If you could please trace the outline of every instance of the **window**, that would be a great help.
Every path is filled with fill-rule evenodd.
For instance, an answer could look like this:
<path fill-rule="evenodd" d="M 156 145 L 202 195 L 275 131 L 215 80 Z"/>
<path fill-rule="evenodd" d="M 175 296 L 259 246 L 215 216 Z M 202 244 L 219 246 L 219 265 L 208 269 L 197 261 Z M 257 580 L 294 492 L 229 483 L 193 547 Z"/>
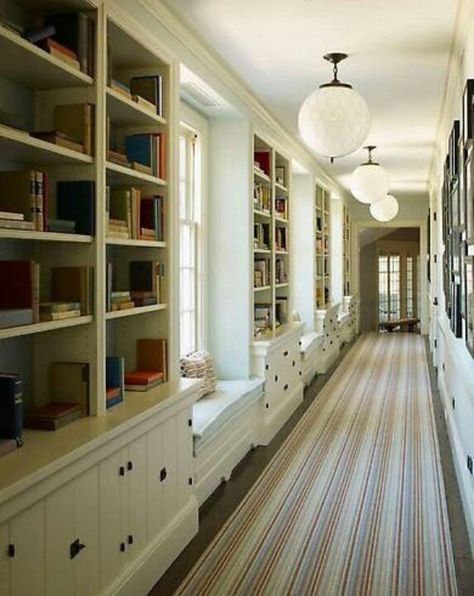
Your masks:
<path fill-rule="evenodd" d="M 417 258 L 414 256 L 408 256 L 405 253 L 397 255 L 393 254 L 379 256 L 379 322 L 417 316 Z"/>
<path fill-rule="evenodd" d="M 179 213 L 180 263 L 179 282 L 180 286 L 179 299 L 180 327 L 180 352 L 182 356 L 199 349 L 200 345 L 200 267 L 200 197 L 201 191 L 199 162 L 200 158 L 199 149 L 199 138 L 196 131 L 182 127 L 179 140 Z"/>

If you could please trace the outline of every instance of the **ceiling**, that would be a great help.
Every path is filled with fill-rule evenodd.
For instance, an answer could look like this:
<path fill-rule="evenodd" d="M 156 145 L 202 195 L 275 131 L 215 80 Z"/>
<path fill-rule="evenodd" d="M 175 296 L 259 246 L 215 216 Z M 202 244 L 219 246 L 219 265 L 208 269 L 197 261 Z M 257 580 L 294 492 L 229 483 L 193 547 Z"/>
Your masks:
<path fill-rule="evenodd" d="M 367 101 L 373 119 L 367 143 L 377 145 L 375 157 L 391 174 L 393 194 L 400 198 L 426 196 L 427 181 L 442 104 L 450 51 L 454 30 L 458 0 L 306 0 L 261 0 L 257 2 L 229 0 L 162 0 L 172 9 L 228 62 L 260 100 L 289 131 L 297 134 L 297 113 L 302 101 L 321 83 L 331 80 L 331 67 L 322 57 L 326 52 L 343 51 L 351 56 L 340 65 L 340 79 L 353 85 Z M 361 149 L 352 155 L 338 160 L 332 165 L 321 158 L 324 169 L 347 188 L 352 170 L 364 160 L 366 153 Z"/>

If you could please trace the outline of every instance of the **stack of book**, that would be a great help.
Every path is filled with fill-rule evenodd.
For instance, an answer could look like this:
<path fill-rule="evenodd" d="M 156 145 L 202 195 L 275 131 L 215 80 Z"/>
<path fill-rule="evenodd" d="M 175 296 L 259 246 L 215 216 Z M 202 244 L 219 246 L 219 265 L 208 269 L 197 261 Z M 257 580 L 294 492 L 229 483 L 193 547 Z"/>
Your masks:
<path fill-rule="evenodd" d="M 282 226 L 277 226 L 275 229 L 275 250 L 280 251 L 287 251 L 287 228 Z"/>
<path fill-rule="evenodd" d="M 39 304 L 39 321 L 53 321 L 73 318 L 81 316 L 81 304 L 78 302 L 44 302 Z"/>
<path fill-rule="evenodd" d="M 130 291 L 112 291 L 110 298 L 111 303 L 110 310 L 112 312 L 120 310 L 124 310 L 135 307 L 136 303 L 132 300 Z"/>
<path fill-rule="evenodd" d="M 147 338 L 145 339 L 138 339 L 136 345 L 136 370 L 126 373 L 125 378 L 125 389 L 133 391 L 145 391 L 167 380 L 167 343 L 166 339 L 158 338 Z"/>
<path fill-rule="evenodd" d="M 87 266 L 67 266 L 63 267 L 53 267 L 51 273 L 51 294 L 52 302 L 71 303 L 78 303 L 81 316 L 91 315 L 93 311 L 93 305 L 92 289 L 94 269 Z"/>
<path fill-rule="evenodd" d="M 22 446 L 23 426 L 23 417 L 22 380 L 19 374 L 4 373 L 0 373 L 0 455 L 3 455 L 14 450 L 18 446 Z"/>
<path fill-rule="evenodd" d="M 254 225 L 254 248 L 258 249 L 267 250 L 270 248 L 270 224 L 255 222 Z"/>
<path fill-rule="evenodd" d="M 126 154 L 118 149 L 114 149 L 108 148 L 107 159 L 111 162 L 121 166 L 127 167 L 131 167 L 131 165 Z"/>
<path fill-rule="evenodd" d="M 129 86 L 116 79 L 111 78 L 108 83 L 109 87 L 121 95 L 128 100 L 132 100 L 132 94 Z"/>
<path fill-rule="evenodd" d="M 271 329 L 271 315 L 272 309 L 271 305 L 267 304 L 257 304 L 257 302 L 254 306 L 254 320 L 255 334 L 261 334 Z"/>
<path fill-rule="evenodd" d="M 142 197 L 140 203 L 140 233 L 139 238 L 149 240 L 164 241 L 165 234 L 164 230 L 165 228 L 164 197 L 160 195 L 156 195 L 148 197 Z"/>
<path fill-rule="evenodd" d="M 84 12 L 74 13 L 52 15 L 36 20 L 35 24 L 23 30 L 22 35 L 26 39 L 67 64 L 93 77 L 94 65 L 94 21 Z"/>
<path fill-rule="evenodd" d="M 275 322 L 277 326 L 285 324 L 287 321 L 287 313 L 288 305 L 287 307 L 288 300 L 284 297 L 277 297 L 275 303 Z"/>
<path fill-rule="evenodd" d="M 145 240 L 160 241 L 164 240 L 164 196 L 141 197 L 141 190 L 131 187 L 119 187 L 110 189 L 108 186 L 106 194 L 106 208 L 107 236 L 111 238 L 138 239 Z"/>
<path fill-rule="evenodd" d="M 79 403 L 69 402 L 50 402 L 48 404 L 34 408 L 29 412 L 25 418 L 25 427 L 32 429 L 47 430 L 57 430 L 82 417 L 81 408 Z"/>
<path fill-rule="evenodd" d="M 275 262 L 275 279 L 277 284 L 282 284 L 288 282 L 288 272 L 286 263 L 284 258 L 277 258 Z"/>
<path fill-rule="evenodd" d="M 269 186 L 263 185 L 259 183 L 254 183 L 254 209 L 270 214 L 271 206 L 271 190 Z"/>
<path fill-rule="evenodd" d="M 131 296 L 137 306 L 144 306 L 159 303 L 164 300 L 164 264 L 153 261 L 131 261 L 129 264 L 129 273 Z"/>
<path fill-rule="evenodd" d="M 0 222 L 0 227 L 18 229 L 42 231 L 47 229 L 48 178 L 44 172 L 32 169 L 21 171 L 0 171 L 0 209 L 5 215 Z"/>
<path fill-rule="evenodd" d="M 74 233 L 89 235 L 95 235 L 95 182 L 91 180 L 75 180 L 73 181 L 59 181 L 57 184 L 57 215 L 59 219 L 53 221 L 61 223 L 53 230 L 50 219 L 49 224 L 50 231 L 64 231 L 73 229 Z"/>
<path fill-rule="evenodd" d="M 271 152 L 268 150 L 255 150 L 254 153 L 254 166 L 255 170 L 267 176 L 270 176 L 271 168 Z"/>
<path fill-rule="evenodd" d="M 33 261 L 23 260 L 16 261 L 0 261 L 0 306 L 0 328 L 5 328 L 35 323 L 39 321 L 39 279 L 40 275 L 39 264 Z M 8 283 L 4 282 L 8 279 Z"/>
<path fill-rule="evenodd" d="M 255 259 L 254 264 L 254 286 L 256 288 L 270 285 L 270 261 L 267 259 Z"/>
<path fill-rule="evenodd" d="M 67 104 L 55 106 L 54 113 L 54 129 L 46 131 L 35 131 L 30 133 L 33 137 L 82 153 L 89 155 L 93 155 L 94 143 L 93 125 L 94 115 L 94 106 L 90 103 L 82 103 L 80 104 Z"/>
<path fill-rule="evenodd" d="M 123 401 L 124 395 L 124 357 L 108 356 L 106 358 L 106 408 L 108 409 L 117 404 Z"/>
<path fill-rule="evenodd" d="M 50 389 L 51 401 L 57 403 L 76 403 L 79 405 L 81 416 L 88 416 L 90 413 L 90 368 L 89 363 L 79 362 L 52 362 L 50 368 Z"/>
<path fill-rule="evenodd" d="M 130 135 L 125 138 L 125 152 L 130 163 L 133 168 L 144 173 L 164 179 L 166 178 L 166 147 L 164 133 L 159 132 L 155 133 L 143 133 Z"/>
<path fill-rule="evenodd" d="M 156 76 L 143 76 L 133 77 L 130 82 L 130 90 L 133 100 L 137 102 L 137 104 L 161 116 L 163 115 L 163 80 L 162 76 L 158 75 Z"/>
<path fill-rule="evenodd" d="M 286 198 L 277 197 L 275 200 L 275 212 L 277 216 L 283 219 L 288 219 L 288 215 L 287 206 L 288 203 Z"/>

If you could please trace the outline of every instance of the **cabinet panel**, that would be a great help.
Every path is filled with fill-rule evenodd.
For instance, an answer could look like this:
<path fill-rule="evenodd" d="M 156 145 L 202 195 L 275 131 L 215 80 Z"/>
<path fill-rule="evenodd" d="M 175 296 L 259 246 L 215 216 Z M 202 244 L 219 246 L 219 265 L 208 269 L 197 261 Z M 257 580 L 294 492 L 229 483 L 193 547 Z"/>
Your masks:
<path fill-rule="evenodd" d="M 85 547 L 75 559 L 75 583 L 77 596 L 95 596 L 99 591 L 98 587 L 99 581 L 99 487 L 98 468 L 94 467 L 75 481 L 75 535 Z"/>
<path fill-rule="evenodd" d="M 193 456 L 193 447 L 192 426 L 189 425 L 189 421 L 193 419 L 191 410 L 184 410 L 177 416 L 177 433 L 176 437 L 177 461 L 177 474 L 178 506 L 183 507 L 192 493 L 194 481 Z"/>
<path fill-rule="evenodd" d="M 0 596 L 7 596 L 10 592 L 10 560 L 8 554 L 9 536 L 8 525 L 6 523 L 0 526 Z"/>
<path fill-rule="evenodd" d="M 121 506 L 124 477 L 119 474 L 122 466 L 122 452 L 117 452 L 101 462 L 99 467 L 100 521 L 100 537 L 99 541 L 100 559 L 100 581 L 101 587 L 106 587 L 117 577 L 124 560 L 124 553 L 119 549 L 122 542 Z"/>
<path fill-rule="evenodd" d="M 176 418 L 171 418 L 161 425 L 163 436 L 162 450 L 163 456 L 163 467 L 165 474 L 162 480 L 163 518 L 168 523 L 176 513 L 179 507 L 177 491 L 178 491 L 177 478 L 177 429 Z"/>
<path fill-rule="evenodd" d="M 74 595 L 74 566 L 70 551 L 70 546 L 74 539 L 74 492 L 73 481 L 56 491 L 47 497 L 45 502 L 46 556 L 46 594 L 53 596 L 59 594 Z"/>
<path fill-rule="evenodd" d="M 128 525 L 126 530 L 129 549 L 132 556 L 136 556 L 140 550 L 142 550 L 147 542 L 147 441 L 145 436 L 131 443 L 128 450 L 127 468 L 127 472 L 128 500 Z M 129 536 L 133 542 L 130 545 Z"/>
<path fill-rule="evenodd" d="M 148 536 L 151 541 L 161 530 L 163 526 L 163 484 L 161 480 L 161 476 L 164 472 L 163 447 L 163 435 L 161 426 L 158 426 L 149 432 L 147 436 L 147 474 L 148 478 L 147 497 L 148 523 Z"/>
<path fill-rule="evenodd" d="M 44 594 L 45 571 L 44 544 L 45 537 L 44 526 L 44 502 L 39 502 L 12 519 L 10 523 L 10 540 L 15 548 L 15 556 L 11 560 L 11 596 L 23 596 L 33 594 L 37 596 Z"/>

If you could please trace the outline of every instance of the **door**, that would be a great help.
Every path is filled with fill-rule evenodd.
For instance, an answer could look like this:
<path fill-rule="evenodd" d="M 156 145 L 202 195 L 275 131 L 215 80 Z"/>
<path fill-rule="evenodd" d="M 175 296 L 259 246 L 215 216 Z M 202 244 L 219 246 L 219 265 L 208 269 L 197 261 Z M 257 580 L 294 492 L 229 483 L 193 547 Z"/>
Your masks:
<path fill-rule="evenodd" d="M 164 474 L 163 445 L 163 435 L 161 425 L 151 430 L 147 435 L 147 474 L 148 478 L 147 493 L 148 527 L 148 538 L 151 540 L 156 537 L 163 527 L 163 483 L 162 478 Z"/>
<path fill-rule="evenodd" d="M 0 596 L 6 596 L 10 594 L 10 568 L 9 545 L 10 542 L 9 537 L 8 523 L 4 523 L 3 525 L 0 525 Z"/>
<path fill-rule="evenodd" d="M 135 557 L 144 547 L 147 542 L 147 467 L 146 463 L 147 455 L 147 440 L 146 436 L 132 442 L 128 448 L 127 471 L 126 480 L 128 488 L 128 497 L 127 501 L 128 517 L 128 522 L 126 531 L 127 535 L 127 549 L 129 552 L 129 557 Z"/>
<path fill-rule="evenodd" d="M 77 596 L 94 596 L 99 593 L 99 480 L 98 467 L 96 466 L 74 481 L 75 505 L 75 536 L 83 547 L 78 555 L 74 560 L 75 564 L 75 583 Z"/>

